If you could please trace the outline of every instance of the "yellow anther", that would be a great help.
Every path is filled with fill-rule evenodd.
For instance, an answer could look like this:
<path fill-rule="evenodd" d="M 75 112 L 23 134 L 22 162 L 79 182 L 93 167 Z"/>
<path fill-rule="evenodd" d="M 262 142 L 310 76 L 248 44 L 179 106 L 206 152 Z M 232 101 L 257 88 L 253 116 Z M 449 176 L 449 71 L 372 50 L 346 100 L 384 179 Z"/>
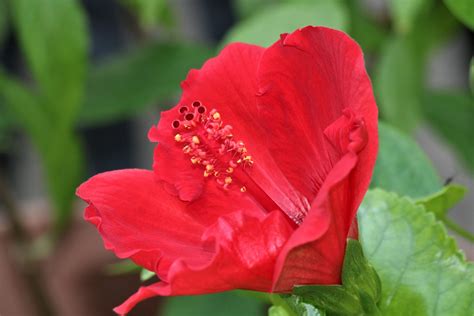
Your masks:
<path fill-rule="evenodd" d="M 220 120 L 221 117 L 219 113 L 217 112 L 215 112 L 212 116 L 213 119 L 216 120 Z"/>
<path fill-rule="evenodd" d="M 190 159 L 192 163 L 192 164 L 196 164 L 200 163 L 200 158 L 194 156 Z"/>
<path fill-rule="evenodd" d="M 243 192 L 241 193 L 246 192 L 246 190 L 247 190 L 245 186 L 242 186 L 240 189 L 240 191 Z"/>
<path fill-rule="evenodd" d="M 245 153 L 243 154 L 247 153 L 247 149 L 244 147 L 240 148 L 238 150 L 239 153 Z"/>
<path fill-rule="evenodd" d="M 237 164 L 241 164 L 242 163 L 242 159 L 238 159 L 237 162 Z"/>
<path fill-rule="evenodd" d="M 210 172 L 209 174 L 207 170 L 205 170 L 203 174 L 204 177 L 208 177 L 210 174 Z"/>
<path fill-rule="evenodd" d="M 182 137 L 179 133 L 177 134 L 176 134 L 174 138 L 176 142 L 181 142 L 182 141 Z"/>
<path fill-rule="evenodd" d="M 227 176 L 224 180 L 225 184 L 231 184 L 232 182 L 232 178 L 228 176 L 228 178 Z"/>
<path fill-rule="evenodd" d="M 192 142 L 195 144 L 199 144 L 200 142 L 199 137 L 197 136 L 193 136 L 192 138 Z"/>
<path fill-rule="evenodd" d="M 206 171 L 210 172 L 211 171 L 214 169 L 214 166 L 210 164 L 206 165 Z"/>
<path fill-rule="evenodd" d="M 186 155 L 187 154 L 191 151 L 191 148 L 187 145 L 183 147 L 183 151 Z"/>
<path fill-rule="evenodd" d="M 220 173 L 221 172 L 215 171 L 214 174 L 215 177 L 219 177 Z"/>
<path fill-rule="evenodd" d="M 234 169 L 232 167 L 228 167 L 226 170 L 227 173 L 233 173 Z"/>
<path fill-rule="evenodd" d="M 246 156 L 242 159 L 246 162 L 252 162 L 252 157 L 249 155 Z"/>

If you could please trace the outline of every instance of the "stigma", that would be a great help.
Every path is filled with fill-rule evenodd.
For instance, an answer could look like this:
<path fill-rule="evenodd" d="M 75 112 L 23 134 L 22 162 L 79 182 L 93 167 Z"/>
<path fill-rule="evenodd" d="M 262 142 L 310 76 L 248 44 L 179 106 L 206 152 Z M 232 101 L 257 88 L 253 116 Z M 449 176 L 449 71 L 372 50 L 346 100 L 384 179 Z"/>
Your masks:
<path fill-rule="evenodd" d="M 248 154 L 248 152 L 244 142 L 240 140 L 235 140 L 232 130 L 232 126 L 224 124 L 220 113 L 215 109 L 208 110 L 200 101 L 194 101 L 189 106 L 185 105 L 178 108 L 176 120 L 173 121 L 171 126 L 174 132 L 174 140 L 182 149 L 183 154 L 188 156 L 191 165 L 195 167 L 202 168 L 202 174 L 204 178 L 212 178 L 225 190 L 235 187 L 243 193 L 247 190 L 245 186 L 241 185 L 235 175 L 238 170 L 251 168 L 254 163 L 252 156 Z"/>

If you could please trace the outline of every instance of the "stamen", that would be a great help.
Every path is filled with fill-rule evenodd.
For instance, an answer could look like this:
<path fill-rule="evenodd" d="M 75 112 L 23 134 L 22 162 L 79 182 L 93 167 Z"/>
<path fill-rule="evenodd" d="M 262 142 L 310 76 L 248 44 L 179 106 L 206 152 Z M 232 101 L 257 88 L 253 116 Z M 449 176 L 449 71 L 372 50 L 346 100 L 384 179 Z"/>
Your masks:
<path fill-rule="evenodd" d="M 199 101 L 195 101 L 191 103 L 191 109 L 187 106 L 182 106 L 178 108 L 179 116 L 183 121 L 178 119 L 172 122 L 172 127 L 180 132 L 175 134 L 174 138 L 177 143 L 183 143 L 182 149 L 184 154 L 189 155 L 191 164 L 197 166 L 202 166 L 204 177 L 214 176 L 216 181 L 223 189 L 227 190 L 236 183 L 239 184 L 239 177 L 235 178 L 231 177 L 239 166 L 244 168 L 253 166 L 253 160 L 251 156 L 247 154 L 247 150 L 243 141 L 235 141 L 232 132 L 232 126 L 223 124 L 221 114 L 214 109 L 207 111 L 206 107 Z M 247 188 L 244 186 L 240 186 L 241 193 L 246 192 Z"/>
<path fill-rule="evenodd" d="M 193 136 L 192 138 L 192 142 L 195 144 L 199 144 L 200 142 L 199 137 L 197 136 Z"/>

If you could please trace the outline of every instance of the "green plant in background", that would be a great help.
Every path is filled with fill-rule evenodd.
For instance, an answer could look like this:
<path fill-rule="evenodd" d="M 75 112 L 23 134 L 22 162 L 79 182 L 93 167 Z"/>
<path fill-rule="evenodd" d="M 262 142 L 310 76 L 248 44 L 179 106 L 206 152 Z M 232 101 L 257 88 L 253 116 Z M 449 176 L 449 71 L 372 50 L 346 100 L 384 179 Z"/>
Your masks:
<path fill-rule="evenodd" d="M 80 7 L 75 1 L 46 1 L 42 2 L 26 0 L 9 1 L 10 14 L 34 82 L 27 86 L 3 73 L 0 78 L 1 91 L 9 111 L 33 141 L 42 158 L 53 207 L 56 226 L 60 230 L 68 219 L 66 215 L 71 208 L 74 189 L 82 175 L 83 157 L 78 140 L 74 134 L 75 117 L 83 98 L 83 85 L 87 59 L 87 41 L 86 24 Z"/>

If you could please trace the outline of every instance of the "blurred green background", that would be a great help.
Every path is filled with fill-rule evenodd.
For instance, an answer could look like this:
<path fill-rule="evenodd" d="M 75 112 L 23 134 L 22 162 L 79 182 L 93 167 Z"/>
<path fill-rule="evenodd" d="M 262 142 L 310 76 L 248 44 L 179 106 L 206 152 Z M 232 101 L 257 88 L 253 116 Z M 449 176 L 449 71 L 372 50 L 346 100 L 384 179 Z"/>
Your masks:
<path fill-rule="evenodd" d="M 471 0 L 181 0 L 0 0 L 0 189 L 0 227 L 13 228 L 13 233 L 0 235 L 0 276 L 8 274 L 14 261 L 27 262 L 9 282 L 24 283 L 25 288 L 38 287 L 26 293 L 33 298 L 18 310 L 18 296 L 0 293 L 0 314 L 30 315 L 56 311 L 58 315 L 105 315 L 140 284 L 135 268 L 127 263 L 106 268 L 113 260 L 102 249 L 97 235 L 76 218 L 82 211 L 74 196 L 75 187 L 89 176 L 101 171 L 129 167 L 151 167 L 152 145 L 147 143 L 146 131 L 159 117 L 159 111 L 173 106 L 180 96 L 179 84 L 190 68 L 197 68 L 229 42 L 240 41 L 269 46 L 282 33 L 307 25 L 324 25 L 347 32 L 362 46 L 383 122 L 380 133 L 380 152 L 372 185 L 413 197 L 419 197 L 435 192 L 448 182 L 460 182 L 472 189 L 474 166 L 474 69 L 473 54 L 474 4 Z M 151 310 L 160 310 L 162 315 L 264 315 L 266 302 L 253 299 L 249 293 L 229 293 L 213 296 L 171 299 L 134 311 L 135 315 L 149 315 Z M 474 229 L 471 192 L 466 201 L 451 214 L 466 229 Z M 76 270 L 87 277 L 69 280 L 71 263 L 75 255 L 90 269 Z M 78 297 L 88 289 L 98 295 L 109 289 L 110 299 Z M 117 294 L 120 278 L 126 281 L 127 289 Z M 83 240 L 89 240 L 93 250 L 87 248 Z M 41 301 L 49 301 L 51 306 L 42 306 Z M 21 250 L 11 251 L 12 243 Z M 68 288 L 74 288 L 73 294 L 67 294 Z"/>

